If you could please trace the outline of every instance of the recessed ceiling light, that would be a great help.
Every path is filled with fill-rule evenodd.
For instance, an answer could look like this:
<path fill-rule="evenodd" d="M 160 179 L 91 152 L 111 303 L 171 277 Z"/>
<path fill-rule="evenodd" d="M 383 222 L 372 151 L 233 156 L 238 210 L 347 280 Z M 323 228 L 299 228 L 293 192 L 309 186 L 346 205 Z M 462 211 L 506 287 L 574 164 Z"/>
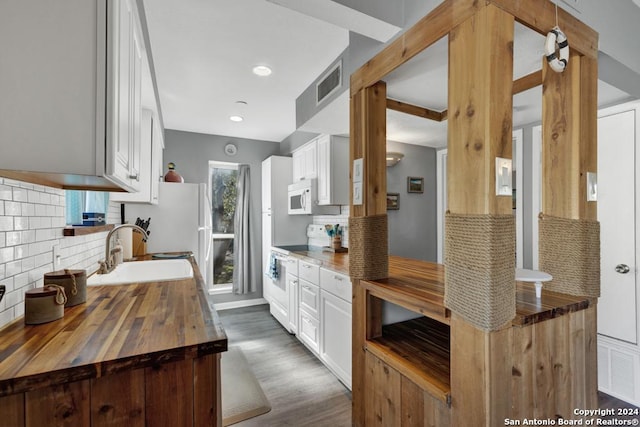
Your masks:
<path fill-rule="evenodd" d="M 253 73 L 259 76 L 269 76 L 272 72 L 271 68 L 267 66 L 263 65 L 258 65 L 253 68 Z"/>
<path fill-rule="evenodd" d="M 230 120 L 236 122 L 242 122 L 244 120 L 242 116 L 234 115 L 233 115 L 229 117 Z"/>

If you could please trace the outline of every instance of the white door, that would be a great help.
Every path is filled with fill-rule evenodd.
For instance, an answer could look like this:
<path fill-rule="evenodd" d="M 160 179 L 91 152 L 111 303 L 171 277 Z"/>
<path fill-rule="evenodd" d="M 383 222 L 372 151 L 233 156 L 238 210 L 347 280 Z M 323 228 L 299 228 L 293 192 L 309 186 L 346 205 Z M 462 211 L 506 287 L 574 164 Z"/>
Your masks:
<path fill-rule="evenodd" d="M 637 343 L 636 301 L 635 202 L 635 110 L 621 111 L 615 110 L 603 110 L 598 121 L 598 184 L 597 193 L 598 217 L 601 228 L 601 297 L 598 304 L 598 333 L 621 340 Z"/>

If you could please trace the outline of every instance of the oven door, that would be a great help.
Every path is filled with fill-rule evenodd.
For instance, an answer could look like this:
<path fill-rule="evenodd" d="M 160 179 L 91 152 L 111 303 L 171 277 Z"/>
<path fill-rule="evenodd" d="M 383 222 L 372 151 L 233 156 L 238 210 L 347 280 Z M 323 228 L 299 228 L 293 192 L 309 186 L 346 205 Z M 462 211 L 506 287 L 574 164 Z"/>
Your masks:
<path fill-rule="evenodd" d="M 270 307 L 270 311 L 273 316 L 277 320 L 290 332 L 289 317 L 290 305 L 288 284 L 286 270 L 287 260 L 287 256 L 279 252 L 272 251 L 272 254 L 275 254 L 276 260 L 278 264 L 278 278 L 267 278 L 266 283 L 269 288 L 268 290 Z"/>

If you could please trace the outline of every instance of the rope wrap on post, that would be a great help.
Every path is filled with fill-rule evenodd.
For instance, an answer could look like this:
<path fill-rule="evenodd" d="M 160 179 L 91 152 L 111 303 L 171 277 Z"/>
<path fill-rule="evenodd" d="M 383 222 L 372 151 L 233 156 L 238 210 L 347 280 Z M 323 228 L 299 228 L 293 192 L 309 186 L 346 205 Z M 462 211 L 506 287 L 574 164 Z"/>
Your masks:
<path fill-rule="evenodd" d="M 352 279 L 374 280 L 388 277 L 388 229 L 387 214 L 361 217 L 349 217 L 349 274 Z"/>
<path fill-rule="evenodd" d="M 444 300 L 445 306 L 479 329 L 490 331 L 498 330 L 515 317 L 515 218 L 511 215 L 464 215 L 447 213 L 445 222 L 446 226 L 445 257 L 445 287 Z"/>
<path fill-rule="evenodd" d="M 600 297 L 600 225 L 598 221 L 579 219 L 569 219 L 540 214 L 539 219 L 539 269 L 552 275 L 553 279 L 545 286 L 554 291 L 571 295 L 595 297 Z"/>

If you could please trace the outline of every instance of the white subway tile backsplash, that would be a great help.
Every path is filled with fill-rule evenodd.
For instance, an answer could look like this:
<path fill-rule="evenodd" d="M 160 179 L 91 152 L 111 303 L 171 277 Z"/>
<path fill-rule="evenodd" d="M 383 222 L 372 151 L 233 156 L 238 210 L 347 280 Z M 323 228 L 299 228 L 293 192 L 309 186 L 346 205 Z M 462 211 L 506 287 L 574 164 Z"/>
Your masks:
<path fill-rule="evenodd" d="M 34 216 L 35 214 L 35 207 L 36 205 L 29 203 L 22 203 L 22 216 L 28 216 L 26 217 Z"/>
<path fill-rule="evenodd" d="M 6 201 L 4 203 L 4 207 L 5 215 L 8 216 L 21 216 L 22 214 L 22 209 L 21 204 L 20 202 Z"/>
<path fill-rule="evenodd" d="M 29 218 L 27 217 L 14 217 L 14 230 L 25 230 L 29 229 Z"/>
<path fill-rule="evenodd" d="M 0 185 L 0 200 L 13 200 L 13 196 L 12 187 L 7 185 Z"/>
<path fill-rule="evenodd" d="M 0 177 L 0 283 L 6 286 L 7 294 L 0 304 L 0 328 L 24 313 L 24 292 L 29 289 L 43 286 L 45 273 L 64 268 L 87 269 L 89 273 L 97 269 L 99 260 L 104 256 L 104 245 L 106 232 L 74 237 L 63 237 L 62 230 L 65 225 L 65 194 L 64 190 L 26 183 Z M 109 223 L 119 222 L 119 203 L 109 203 Z M 61 263 L 53 267 L 52 245 L 59 245 L 60 249 Z"/>
<path fill-rule="evenodd" d="M 14 248 L 12 247 L 8 247 L 0 249 L 0 263 L 6 263 L 14 260 Z"/>
<path fill-rule="evenodd" d="M 5 274 L 8 276 L 14 276 L 22 272 L 22 261 L 19 260 L 15 261 L 9 262 L 5 264 Z"/>
<path fill-rule="evenodd" d="M 18 245 L 22 243 L 22 233 L 20 232 L 12 231 L 10 232 L 6 232 L 5 237 L 5 245 L 8 246 L 14 246 Z"/>
<path fill-rule="evenodd" d="M 34 190 L 29 190 L 27 194 L 28 202 L 33 203 L 40 203 L 40 193 Z"/>
<path fill-rule="evenodd" d="M 27 202 L 28 200 L 28 190 L 21 188 L 17 187 L 13 187 L 13 200 L 16 201 L 23 202 Z"/>
<path fill-rule="evenodd" d="M 0 216 L 0 231 L 12 231 L 13 229 L 14 224 L 13 217 L 9 216 Z"/>

